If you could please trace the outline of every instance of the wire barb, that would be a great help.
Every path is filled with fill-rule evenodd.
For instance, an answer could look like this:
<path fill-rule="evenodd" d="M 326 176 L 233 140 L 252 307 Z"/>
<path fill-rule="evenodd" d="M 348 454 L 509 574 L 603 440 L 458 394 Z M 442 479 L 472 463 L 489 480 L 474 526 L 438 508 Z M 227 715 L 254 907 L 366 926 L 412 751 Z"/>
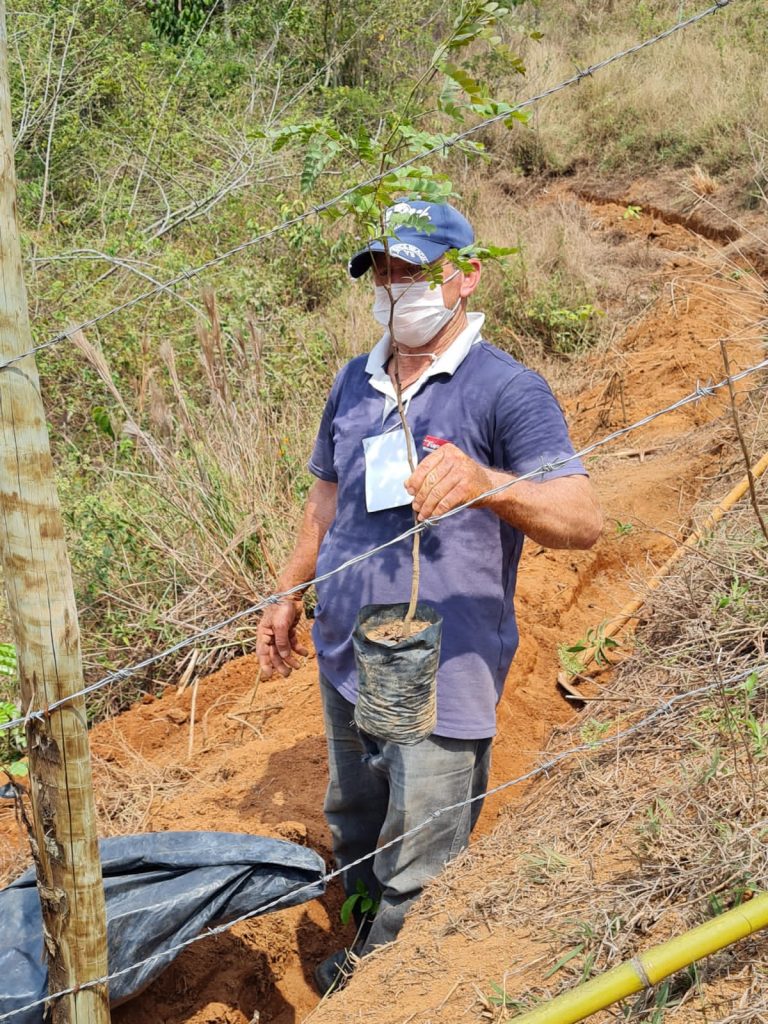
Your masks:
<path fill-rule="evenodd" d="M 697 398 L 701 399 L 711 397 L 715 394 L 715 390 L 711 380 L 705 385 L 701 384 L 697 379 L 695 391 Z"/>

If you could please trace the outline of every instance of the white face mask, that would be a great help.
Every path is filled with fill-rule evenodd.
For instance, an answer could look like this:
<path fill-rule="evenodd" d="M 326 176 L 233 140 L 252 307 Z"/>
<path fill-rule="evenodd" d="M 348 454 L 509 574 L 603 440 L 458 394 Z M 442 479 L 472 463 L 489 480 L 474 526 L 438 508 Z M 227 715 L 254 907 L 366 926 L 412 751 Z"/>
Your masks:
<path fill-rule="evenodd" d="M 397 344 L 410 348 L 416 348 L 426 345 L 452 318 L 460 306 L 461 297 L 451 309 L 445 307 L 440 286 L 431 287 L 428 281 L 394 284 L 390 286 L 392 298 L 395 302 L 392 319 L 393 336 Z M 387 289 L 383 286 L 375 286 L 375 299 L 373 309 L 374 319 L 383 326 L 389 327 L 391 301 Z M 444 283 L 453 279 L 460 271 L 456 270 Z"/>

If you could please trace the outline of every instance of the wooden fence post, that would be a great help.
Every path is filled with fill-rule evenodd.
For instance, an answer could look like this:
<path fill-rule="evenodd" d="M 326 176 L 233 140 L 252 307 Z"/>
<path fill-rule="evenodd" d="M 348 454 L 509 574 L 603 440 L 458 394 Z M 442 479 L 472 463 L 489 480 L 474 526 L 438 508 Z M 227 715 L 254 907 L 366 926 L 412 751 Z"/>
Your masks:
<path fill-rule="evenodd" d="M 47 429 L 34 357 L 27 357 L 0 371 L 0 540 L 2 567 L 17 650 L 23 708 L 43 708 L 83 687 L 77 614 L 49 446 Z M 105 908 L 97 839 L 84 699 L 80 698 L 51 713 L 45 720 L 30 720 L 27 731 L 34 824 L 33 846 L 36 860 L 51 992 L 106 975 L 107 967 Z M 32 347 L 16 219 L 16 190 L 12 135 L 5 0 L 0 0 L 0 364 Z M 109 1024 L 109 1010 L 106 984 L 56 1000 L 51 1010 L 54 1024 Z"/>

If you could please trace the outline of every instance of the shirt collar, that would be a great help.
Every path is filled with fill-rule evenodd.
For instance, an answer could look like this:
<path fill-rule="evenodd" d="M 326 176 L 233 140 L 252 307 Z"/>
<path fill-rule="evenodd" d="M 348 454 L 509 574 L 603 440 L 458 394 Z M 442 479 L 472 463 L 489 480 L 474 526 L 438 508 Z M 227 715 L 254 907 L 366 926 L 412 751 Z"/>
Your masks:
<path fill-rule="evenodd" d="M 467 355 L 474 344 L 479 341 L 486 314 L 475 312 L 467 313 L 467 325 L 447 349 L 434 360 L 415 383 L 419 384 L 437 373 L 446 373 L 452 375 Z M 386 368 L 391 352 L 391 346 L 389 332 L 385 332 L 369 354 L 365 370 L 371 377 L 371 384 L 387 381 L 391 384 Z M 414 385 L 405 390 L 410 391 Z"/>
<path fill-rule="evenodd" d="M 481 340 L 481 332 L 485 318 L 484 313 L 467 313 L 467 325 L 447 349 L 432 362 L 416 381 L 403 390 L 402 398 L 406 411 L 412 397 L 417 394 L 431 377 L 441 373 L 453 374 L 468 354 L 473 345 Z M 397 405 L 397 398 L 394 386 L 386 370 L 391 350 L 389 331 L 386 332 L 372 350 L 368 358 L 365 370 L 370 376 L 370 385 L 385 396 L 382 419 L 383 423 Z"/>

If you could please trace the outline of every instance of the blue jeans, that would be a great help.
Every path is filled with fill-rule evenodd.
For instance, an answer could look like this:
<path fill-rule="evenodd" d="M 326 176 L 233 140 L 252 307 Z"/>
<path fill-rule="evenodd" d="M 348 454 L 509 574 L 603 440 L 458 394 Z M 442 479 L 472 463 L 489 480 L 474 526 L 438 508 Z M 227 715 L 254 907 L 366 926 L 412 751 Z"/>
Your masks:
<path fill-rule="evenodd" d="M 321 689 L 329 756 L 330 779 L 324 809 L 331 832 L 336 863 L 341 868 L 423 822 L 435 811 L 486 791 L 490 762 L 491 739 L 467 740 L 432 736 L 410 747 L 379 739 L 358 730 L 354 723 L 354 706 L 321 677 Z M 373 897 L 381 896 L 379 910 L 361 952 L 363 956 L 377 946 L 394 940 L 401 929 L 406 912 L 420 894 L 424 885 L 466 846 L 484 801 L 480 800 L 439 816 L 414 835 L 384 850 L 342 875 L 347 895 L 353 894 L 360 879 Z"/>

